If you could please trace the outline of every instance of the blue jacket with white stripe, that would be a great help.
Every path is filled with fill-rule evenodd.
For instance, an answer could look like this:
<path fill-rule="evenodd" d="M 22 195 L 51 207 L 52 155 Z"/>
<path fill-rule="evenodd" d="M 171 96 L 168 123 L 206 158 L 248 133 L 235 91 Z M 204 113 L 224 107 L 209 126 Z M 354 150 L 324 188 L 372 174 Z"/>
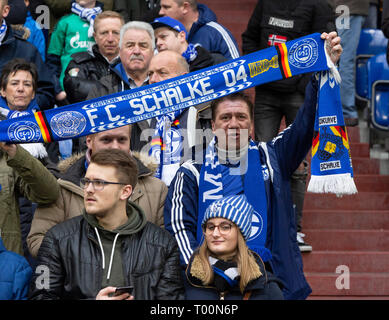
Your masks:
<path fill-rule="evenodd" d="M 234 59 L 239 57 L 240 55 L 237 43 L 230 31 L 215 21 L 217 20 L 215 13 L 206 6 L 202 4 L 198 4 L 199 18 L 192 26 L 188 34 L 188 38 L 187 39 L 188 43 L 199 44 L 211 53 L 219 53 L 228 59 Z"/>
<path fill-rule="evenodd" d="M 258 144 L 261 164 L 267 166 L 270 174 L 270 179 L 265 180 L 265 186 L 268 205 L 268 218 L 266 247 L 272 252 L 272 258 L 269 262 L 273 272 L 285 285 L 283 291 L 285 299 L 305 299 L 312 291 L 304 276 L 302 259 L 296 239 L 296 230 L 294 212 L 292 204 L 289 179 L 311 148 L 314 126 L 318 87 L 317 81 L 313 78 L 307 86 L 305 100 L 293 124 L 286 129 L 270 142 L 266 143 L 262 142 Z M 187 265 L 192 254 L 199 244 L 196 239 L 197 224 L 202 222 L 197 221 L 199 183 L 201 164 L 191 159 L 182 165 L 178 171 L 170 186 L 164 209 L 165 228 L 174 235 L 178 243 L 181 254 L 181 264 Z"/>

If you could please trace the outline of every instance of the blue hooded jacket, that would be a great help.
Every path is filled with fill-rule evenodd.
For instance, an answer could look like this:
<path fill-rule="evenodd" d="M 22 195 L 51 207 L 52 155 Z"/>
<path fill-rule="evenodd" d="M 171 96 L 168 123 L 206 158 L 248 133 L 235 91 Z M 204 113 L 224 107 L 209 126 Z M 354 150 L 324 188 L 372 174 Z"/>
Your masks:
<path fill-rule="evenodd" d="M 199 4 L 198 6 L 199 18 L 192 26 L 188 35 L 188 42 L 194 44 L 199 44 L 211 53 L 221 53 L 225 58 L 230 59 L 238 58 L 240 55 L 238 46 L 236 41 L 229 30 L 216 22 L 217 20 L 215 13 L 205 5 Z"/>
<path fill-rule="evenodd" d="M 26 259 L 20 255 L 11 251 L 7 251 L 0 236 L 0 300 L 27 300 L 28 291 L 32 274 L 32 270 Z"/>

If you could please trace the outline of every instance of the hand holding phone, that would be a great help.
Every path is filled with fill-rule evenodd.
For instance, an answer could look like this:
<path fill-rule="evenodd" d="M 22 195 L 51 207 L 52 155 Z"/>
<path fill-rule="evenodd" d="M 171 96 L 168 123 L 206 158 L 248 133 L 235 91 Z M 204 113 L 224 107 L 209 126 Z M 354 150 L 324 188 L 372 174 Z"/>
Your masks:
<path fill-rule="evenodd" d="M 125 299 L 126 300 L 134 300 L 134 296 L 132 294 L 133 291 L 133 287 L 119 287 L 115 288 L 115 287 L 110 286 L 104 288 L 100 290 L 96 297 L 96 300 L 121 300 Z M 124 295 L 127 293 L 129 295 Z"/>
<path fill-rule="evenodd" d="M 133 286 L 124 286 L 120 287 L 117 287 L 114 293 L 114 296 L 118 296 L 123 294 L 125 293 L 129 293 L 127 294 L 132 295 L 133 291 Z"/>

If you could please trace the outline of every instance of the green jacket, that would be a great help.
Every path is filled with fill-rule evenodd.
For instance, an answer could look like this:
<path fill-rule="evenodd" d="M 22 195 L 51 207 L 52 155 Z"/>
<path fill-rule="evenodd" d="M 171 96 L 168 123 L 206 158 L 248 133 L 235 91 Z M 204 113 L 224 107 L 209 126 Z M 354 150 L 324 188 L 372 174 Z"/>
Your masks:
<path fill-rule="evenodd" d="M 81 19 L 78 15 L 72 13 L 65 16 L 59 20 L 51 36 L 47 54 L 53 54 L 60 57 L 61 65 L 60 83 L 63 88 L 63 83 L 64 73 L 69 63 L 72 59 L 71 54 L 78 52 L 83 52 L 92 47 L 95 42 L 93 37 L 88 37 L 89 22 Z"/>
<path fill-rule="evenodd" d="M 54 27 L 60 18 L 65 15 L 70 13 L 71 11 L 71 6 L 72 0 L 44 0 L 45 4 L 49 7 L 50 11 L 50 30 L 53 30 Z M 99 2 L 104 3 L 104 8 L 103 6 L 104 11 L 113 9 L 113 4 L 114 0 L 99 0 Z"/>
<path fill-rule="evenodd" d="M 47 205 L 55 201 L 59 195 L 59 186 L 55 177 L 36 159 L 20 146 L 17 146 L 17 152 L 13 159 L 8 159 L 8 155 L 0 150 L 0 231 L 5 247 L 9 250 L 23 255 L 22 247 L 19 206 L 18 201 L 19 196 L 23 196 L 41 205 Z"/>

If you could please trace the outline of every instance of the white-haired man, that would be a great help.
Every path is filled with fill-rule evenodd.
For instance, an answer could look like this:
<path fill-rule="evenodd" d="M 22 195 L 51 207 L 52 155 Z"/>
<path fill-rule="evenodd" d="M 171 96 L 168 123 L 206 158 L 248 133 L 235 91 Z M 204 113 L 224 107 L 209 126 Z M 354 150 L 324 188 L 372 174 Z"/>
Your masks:
<path fill-rule="evenodd" d="M 111 74 L 102 78 L 100 82 L 101 86 L 91 91 L 87 98 L 90 99 L 135 88 L 149 84 L 148 71 L 149 65 L 154 53 L 155 45 L 154 31 L 152 27 L 149 23 L 138 21 L 133 21 L 124 25 L 120 30 L 119 53 L 121 62 L 111 69 Z M 137 123 L 132 127 L 131 146 L 131 150 L 140 151 L 145 144 L 149 141 L 141 141 L 140 137 L 143 130 L 153 128 L 156 120 L 146 120 Z"/>

